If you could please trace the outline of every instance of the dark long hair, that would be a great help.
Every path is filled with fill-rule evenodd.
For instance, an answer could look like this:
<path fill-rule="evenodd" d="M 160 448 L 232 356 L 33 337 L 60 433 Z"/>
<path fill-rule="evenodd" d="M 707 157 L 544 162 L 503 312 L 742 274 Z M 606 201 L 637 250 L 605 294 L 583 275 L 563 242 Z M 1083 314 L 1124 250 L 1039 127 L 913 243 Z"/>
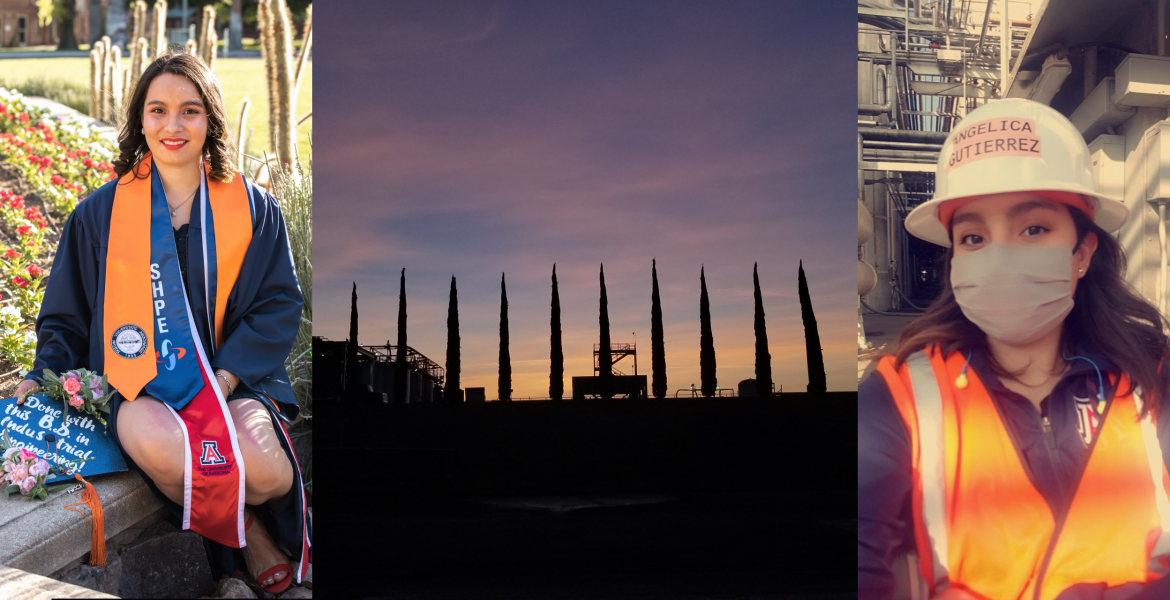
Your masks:
<path fill-rule="evenodd" d="M 171 50 L 158 57 L 147 67 L 138 81 L 126 108 L 126 118 L 119 136 L 120 156 L 113 162 L 115 173 L 119 178 L 132 169 L 150 151 L 141 129 L 146 94 L 153 79 L 164 72 L 186 77 L 196 88 L 207 113 L 207 133 L 202 153 L 210 168 L 208 177 L 215 181 L 230 182 L 234 176 L 229 158 L 231 153 L 230 135 L 219 81 L 202 60 L 197 56 L 176 50 Z M 142 174 L 136 171 L 135 178 L 143 178 Z"/>
<path fill-rule="evenodd" d="M 1170 354 L 1170 341 L 1165 333 L 1166 319 L 1125 281 L 1126 257 L 1118 241 L 1092 222 L 1081 211 L 1069 208 L 1076 226 L 1078 248 L 1088 231 L 1096 234 L 1098 245 L 1087 272 L 1078 285 L 1074 297 L 1074 307 L 1063 323 L 1062 350 L 1069 354 L 1082 343 L 1108 358 L 1130 377 L 1131 389 L 1120 392 L 1127 395 L 1135 384 L 1142 388 L 1144 403 L 1142 415 L 1159 408 L 1170 380 L 1170 374 L 1159 370 L 1160 363 Z M 900 366 L 912 353 L 939 343 L 945 355 L 958 350 L 975 349 L 989 356 L 989 366 L 998 377 L 1017 376 L 1003 368 L 989 351 L 986 334 L 967 319 L 956 301 L 950 281 L 953 246 L 946 251 L 942 294 L 928 308 L 922 316 L 908 324 L 901 332 L 896 345 L 895 365 Z"/>

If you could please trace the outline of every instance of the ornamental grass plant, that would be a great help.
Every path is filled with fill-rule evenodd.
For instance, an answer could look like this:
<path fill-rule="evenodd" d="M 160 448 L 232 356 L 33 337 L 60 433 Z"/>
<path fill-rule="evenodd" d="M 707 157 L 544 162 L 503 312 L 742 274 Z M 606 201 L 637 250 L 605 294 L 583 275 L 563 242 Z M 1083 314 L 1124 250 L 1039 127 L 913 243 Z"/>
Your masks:
<path fill-rule="evenodd" d="M 293 425 L 291 434 L 298 449 L 298 456 L 306 484 L 311 484 L 312 478 L 312 308 L 312 157 L 305 163 L 297 163 L 292 169 L 269 162 L 273 194 L 279 203 L 286 223 L 294 265 L 304 302 L 301 320 L 296 339 L 286 362 L 286 366 L 301 412 Z"/>

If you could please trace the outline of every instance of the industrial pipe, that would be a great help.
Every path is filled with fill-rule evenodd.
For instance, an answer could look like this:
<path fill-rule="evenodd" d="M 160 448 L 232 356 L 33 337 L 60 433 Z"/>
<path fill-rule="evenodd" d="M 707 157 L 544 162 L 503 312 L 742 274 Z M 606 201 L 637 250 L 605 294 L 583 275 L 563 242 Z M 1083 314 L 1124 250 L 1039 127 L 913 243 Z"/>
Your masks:
<path fill-rule="evenodd" d="M 865 245 L 874 235 L 875 231 L 875 226 L 873 216 L 859 198 L 858 203 L 858 246 Z M 863 295 L 869 292 L 858 292 Z M 876 273 L 874 276 L 876 282 Z"/>
<path fill-rule="evenodd" d="M 982 52 L 982 45 L 985 37 L 990 16 L 990 12 L 992 4 L 990 0 L 988 0 L 986 4 L 985 13 L 980 35 L 975 47 L 975 51 L 977 54 Z"/>
<path fill-rule="evenodd" d="M 1011 23 L 1013 27 L 1029 28 L 1034 24 L 1030 21 L 1012 20 Z M 997 25 L 1001 22 L 999 19 L 991 18 L 990 22 Z"/>
<path fill-rule="evenodd" d="M 866 154 L 878 159 L 922 160 L 926 160 L 932 162 L 936 162 L 938 158 L 938 152 L 924 152 L 896 150 L 875 150 Z"/>
<path fill-rule="evenodd" d="M 1000 25 L 1001 32 L 1000 65 L 1001 74 L 1000 83 L 1000 97 L 1005 98 L 1008 96 L 1009 84 L 1008 80 L 1011 44 L 1011 31 L 1009 13 L 1009 2 L 1006 0 L 1001 0 L 1002 4 L 1003 19 Z"/>
<path fill-rule="evenodd" d="M 876 140 L 869 140 L 864 143 L 865 148 L 882 149 L 900 149 L 909 150 L 932 151 L 936 152 L 941 151 L 941 145 L 937 144 L 918 142 L 907 142 Z"/>
<path fill-rule="evenodd" d="M 898 97 L 897 74 L 896 47 L 896 33 L 891 30 L 890 34 L 891 70 L 887 79 L 887 83 L 892 85 L 891 93 L 886 100 L 892 104 L 891 113 L 891 120 L 896 128 L 898 121 Z"/>
<path fill-rule="evenodd" d="M 944 143 L 948 135 L 948 132 L 921 131 L 915 130 L 898 130 L 869 128 L 860 130 L 860 134 L 867 140 L 881 140 L 915 142 L 934 143 L 940 144 Z"/>
<path fill-rule="evenodd" d="M 906 316 L 914 314 L 921 314 L 926 311 L 898 311 L 900 312 L 882 311 L 874 308 L 862 299 L 861 302 L 862 306 L 873 314 L 877 314 L 893 316 Z"/>
<path fill-rule="evenodd" d="M 890 81 L 896 82 L 896 58 L 893 57 L 894 49 L 893 45 L 894 39 L 894 35 L 891 31 L 891 59 L 895 75 L 893 79 L 886 77 L 887 95 L 887 101 L 883 104 L 859 104 L 858 109 L 859 114 L 872 115 L 890 114 L 892 121 L 896 122 L 896 115 L 895 111 L 896 99 L 896 88 Z"/>

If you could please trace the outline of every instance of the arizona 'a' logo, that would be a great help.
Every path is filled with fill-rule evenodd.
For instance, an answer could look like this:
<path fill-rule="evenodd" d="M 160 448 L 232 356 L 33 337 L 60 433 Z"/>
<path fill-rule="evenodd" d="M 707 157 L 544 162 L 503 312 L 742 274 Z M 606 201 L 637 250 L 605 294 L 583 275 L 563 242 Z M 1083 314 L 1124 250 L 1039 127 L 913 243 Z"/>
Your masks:
<path fill-rule="evenodd" d="M 226 464 L 226 460 L 219 452 L 217 446 L 217 441 L 209 440 L 202 441 L 203 447 L 203 451 L 200 460 L 200 465 L 213 465 Z"/>

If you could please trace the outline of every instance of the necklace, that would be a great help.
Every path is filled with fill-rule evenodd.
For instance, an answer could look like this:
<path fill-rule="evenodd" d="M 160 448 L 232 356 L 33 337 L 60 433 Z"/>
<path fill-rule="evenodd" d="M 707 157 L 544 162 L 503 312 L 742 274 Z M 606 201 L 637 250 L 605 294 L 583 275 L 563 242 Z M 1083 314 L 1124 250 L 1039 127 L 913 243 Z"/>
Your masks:
<path fill-rule="evenodd" d="M 168 205 L 171 209 L 171 216 L 173 217 L 177 216 L 177 212 L 179 208 L 180 208 L 189 201 L 190 201 L 198 190 L 198 187 L 189 197 L 177 206 L 171 206 L 168 198 Z M 165 197 L 165 191 L 164 194 Z"/>

